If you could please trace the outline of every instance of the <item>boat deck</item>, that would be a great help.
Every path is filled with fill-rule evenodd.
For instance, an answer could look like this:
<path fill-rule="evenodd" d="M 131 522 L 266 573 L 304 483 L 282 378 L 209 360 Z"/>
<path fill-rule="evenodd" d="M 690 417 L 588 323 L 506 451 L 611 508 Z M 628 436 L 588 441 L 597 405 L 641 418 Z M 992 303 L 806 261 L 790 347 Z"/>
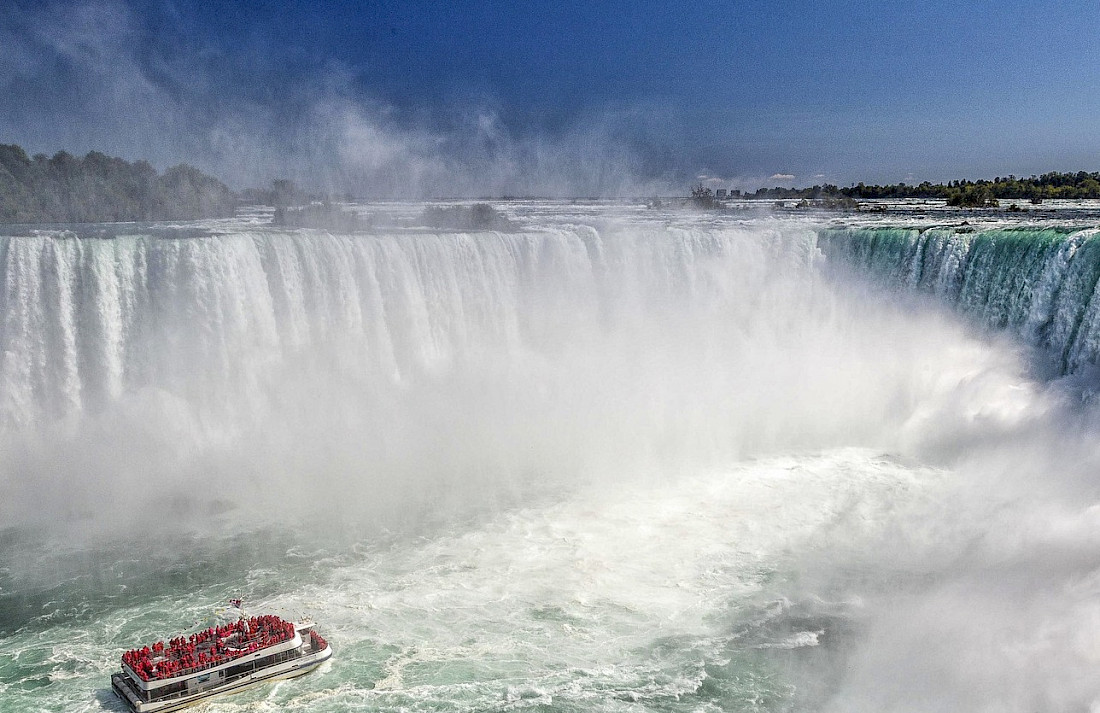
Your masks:
<path fill-rule="evenodd" d="M 188 676 L 235 660 L 255 652 L 292 640 L 296 633 L 294 624 L 275 616 L 266 615 L 247 619 L 197 632 L 187 637 L 178 637 L 165 642 L 159 641 L 150 646 L 124 652 L 122 659 L 124 666 L 142 681 L 154 684 L 183 676 Z M 141 689 L 150 687 L 142 684 Z"/>
<path fill-rule="evenodd" d="M 111 676 L 112 687 L 133 713 L 163 713 L 176 710 L 213 696 L 237 691 L 258 682 L 298 676 L 314 669 L 333 654 L 325 639 L 313 629 L 312 623 L 295 624 L 274 616 L 259 616 L 208 629 L 197 633 L 125 652 L 122 657 L 122 671 Z"/>

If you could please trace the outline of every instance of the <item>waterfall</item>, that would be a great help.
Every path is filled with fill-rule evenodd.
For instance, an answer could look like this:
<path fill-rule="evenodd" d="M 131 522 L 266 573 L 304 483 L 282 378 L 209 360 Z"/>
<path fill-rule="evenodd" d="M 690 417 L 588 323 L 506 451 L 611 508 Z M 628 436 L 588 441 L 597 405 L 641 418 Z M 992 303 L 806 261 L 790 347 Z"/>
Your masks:
<path fill-rule="evenodd" d="M 888 287 L 932 294 L 994 330 L 1010 330 L 1031 344 L 1054 354 L 1065 374 L 1100 362 L 1100 298 L 1096 295 L 1100 270 L 1100 231 L 1092 228 L 1080 230 L 1020 227 L 991 229 L 957 228 L 858 228 L 821 230 L 819 245 L 833 260 L 857 268 Z"/>
<path fill-rule="evenodd" d="M 883 710 L 908 700 L 929 709 L 962 710 L 979 698 L 1003 709 L 1088 708 L 1096 615 L 1096 401 L 1078 398 L 1081 378 L 1037 380 L 1025 342 L 1052 353 L 1067 373 L 1097 363 L 1097 241 L 1093 230 L 848 228 L 792 217 L 531 202 L 506 205 L 520 232 L 438 233 L 417 227 L 351 234 L 260 226 L 260 218 L 71 230 L 10 228 L 0 241 L 0 633 L 0 692 L 17 710 L 72 709 L 105 684 L 120 652 L 196 621 L 231 597 L 321 615 L 339 652 L 331 671 L 265 697 L 286 706 L 485 709 L 513 704 L 588 710 L 609 700 L 677 711 L 760 703 L 784 709 Z M 364 207 L 412 215 L 422 206 Z"/>
<path fill-rule="evenodd" d="M 205 406 L 257 399 L 256 388 L 266 376 L 302 357 L 325 360 L 369 380 L 395 382 L 446 371 L 485 352 L 517 359 L 561 348 L 564 341 L 618 328 L 692 302 L 715 310 L 714 296 L 729 309 L 753 300 L 767 274 L 782 269 L 804 270 L 813 253 L 811 232 L 796 234 L 651 229 L 602 235 L 592 227 L 578 226 L 521 234 L 334 235 L 313 231 L 290 233 L 244 231 L 201 238 L 177 239 L 156 234 L 87 239 L 62 232 L 0 238 L 0 423 L 27 424 L 97 409 L 129 392 L 156 388 Z"/>
<path fill-rule="evenodd" d="M 1094 232 L 834 229 L 794 220 L 711 221 L 704 216 L 638 216 L 614 212 L 533 219 L 524 232 L 440 233 L 405 231 L 347 234 L 218 222 L 209 234 L 184 234 L 159 225 L 110 237 L 53 229 L 0 237 L 0 468 L 10 517 L 28 517 L 27 503 L 45 499 L 46 514 L 77 519 L 119 502 L 141 513 L 150 499 L 175 503 L 178 509 L 219 511 L 247 495 L 285 507 L 308 488 L 378 512 L 401 512 L 409 500 L 442 499 L 461 509 L 473 500 L 527 498 L 532 488 L 697 468 L 754 455 L 837 445 L 903 449 L 928 441 L 959 438 L 939 411 L 959 369 L 982 369 L 1009 356 L 978 347 L 962 326 L 931 310 L 918 313 L 886 300 L 869 308 L 865 294 L 831 269 L 846 264 L 891 286 L 931 292 L 995 328 L 1007 328 L 1064 356 L 1067 371 L 1096 361 L 1100 324 L 1092 298 L 1098 273 Z"/>
<path fill-rule="evenodd" d="M 246 496 L 285 506 L 307 488 L 371 510 L 400 512 L 410 500 L 436 498 L 464 509 L 469 501 L 522 497 L 530 490 L 593 477 L 630 477 L 738 457 L 795 442 L 812 445 L 846 434 L 866 441 L 881 429 L 899 395 L 887 388 L 868 410 L 846 395 L 873 389 L 862 357 L 852 358 L 837 343 L 841 296 L 817 278 L 821 256 L 809 225 L 779 222 L 749 225 L 586 220 L 537 224 L 526 232 L 332 234 L 326 231 L 236 227 L 202 237 L 182 237 L 157 229 L 113 237 L 87 237 L 60 230 L 0 237 L 0 464 L 11 518 L 29 517 L 25 503 L 44 499 L 46 515 L 78 519 L 119 504 L 144 513 L 150 498 L 190 512 L 220 510 Z M 826 408 L 842 417 L 823 419 Z"/>

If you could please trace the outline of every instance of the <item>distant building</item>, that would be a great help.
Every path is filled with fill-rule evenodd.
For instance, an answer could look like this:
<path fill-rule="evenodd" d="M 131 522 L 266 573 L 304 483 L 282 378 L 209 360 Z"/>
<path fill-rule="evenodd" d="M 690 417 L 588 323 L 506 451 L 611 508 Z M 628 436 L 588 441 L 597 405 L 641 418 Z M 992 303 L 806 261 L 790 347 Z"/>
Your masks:
<path fill-rule="evenodd" d="M 725 199 L 727 195 L 727 189 L 723 188 L 716 189 L 716 199 Z"/>

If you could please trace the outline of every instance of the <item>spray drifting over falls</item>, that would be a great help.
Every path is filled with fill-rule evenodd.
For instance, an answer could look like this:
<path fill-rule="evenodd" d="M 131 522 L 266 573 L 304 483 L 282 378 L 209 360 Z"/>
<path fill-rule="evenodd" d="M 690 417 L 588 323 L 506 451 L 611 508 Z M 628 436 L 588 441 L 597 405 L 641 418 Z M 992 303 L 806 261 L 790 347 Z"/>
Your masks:
<path fill-rule="evenodd" d="M 0 595 L 3 599 L 0 693 L 18 709 L 77 707 L 113 663 L 112 651 L 165 626 L 181 630 L 233 591 L 287 610 L 309 610 L 329 623 L 338 655 L 329 673 L 272 695 L 275 706 L 304 709 L 517 710 L 810 710 L 947 709 L 973 702 L 977 685 L 997 710 L 1071 709 L 1100 695 L 1079 677 L 1090 657 L 1093 516 L 1096 417 L 1077 380 L 1031 378 L 1027 343 L 1051 349 L 1071 373 L 1090 363 L 1089 232 L 969 233 L 829 227 L 812 221 L 647 211 L 621 205 L 503 204 L 518 232 L 435 232 L 414 226 L 421 206 L 365 206 L 403 214 L 402 229 L 344 234 L 312 229 L 276 229 L 246 218 L 190 226 L 134 226 L 106 235 L 59 229 L 0 236 Z M 944 300 L 914 300 L 897 287 L 927 287 Z M 1006 334 L 976 330 L 973 315 Z M 240 706 L 270 705 L 260 693 Z"/>
<path fill-rule="evenodd" d="M 888 365 L 869 370 L 847 318 L 846 297 L 820 279 L 815 232 L 798 223 L 724 226 L 591 222 L 547 225 L 526 233 L 349 235 L 250 228 L 183 240 L 155 234 L 88 239 L 64 233 L 3 238 L 1 414 L 18 460 L 8 483 L 23 487 L 18 468 L 35 471 L 33 498 L 41 501 L 41 473 L 58 473 L 59 515 L 77 499 L 94 507 L 103 493 L 132 503 L 135 491 L 164 497 L 209 481 L 255 477 L 273 497 L 283 497 L 309 477 L 311 484 L 370 489 L 370 499 L 406 498 L 419 478 L 481 498 L 480 479 L 492 494 L 523 480 L 591 478 L 593 473 L 638 474 L 728 460 L 777 448 L 881 443 L 883 419 L 898 424 L 914 385 Z M 886 352 L 919 348 L 887 324 L 879 346 Z M 893 316 L 886 310 L 864 316 L 870 333 Z M 88 471 L 72 474 L 54 458 L 89 463 Z M 146 477 L 150 449 L 160 458 L 156 480 Z M 199 474 L 194 453 L 212 453 Z M 143 455 L 120 464 L 116 451 Z"/>

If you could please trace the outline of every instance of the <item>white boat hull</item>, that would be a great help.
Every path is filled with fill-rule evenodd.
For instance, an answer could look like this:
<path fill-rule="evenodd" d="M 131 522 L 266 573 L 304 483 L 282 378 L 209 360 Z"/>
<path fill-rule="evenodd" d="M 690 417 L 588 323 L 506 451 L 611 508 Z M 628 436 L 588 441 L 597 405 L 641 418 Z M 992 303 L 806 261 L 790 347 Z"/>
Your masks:
<path fill-rule="evenodd" d="M 134 713 L 169 713 L 207 700 L 215 696 L 238 692 L 257 684 L 296 677 L 308 673 L 332 656 L 332 649 L 327 645 L 324 649 L 304 655 L 298 658 L 269 666 L 221 685 L 193 694 L 182 694 L 178 697 L 156 701 L 142 701 L 124 674 L 117 673 L 112 676 L 112 687 L 117 695 L 125 702 Z"/>

